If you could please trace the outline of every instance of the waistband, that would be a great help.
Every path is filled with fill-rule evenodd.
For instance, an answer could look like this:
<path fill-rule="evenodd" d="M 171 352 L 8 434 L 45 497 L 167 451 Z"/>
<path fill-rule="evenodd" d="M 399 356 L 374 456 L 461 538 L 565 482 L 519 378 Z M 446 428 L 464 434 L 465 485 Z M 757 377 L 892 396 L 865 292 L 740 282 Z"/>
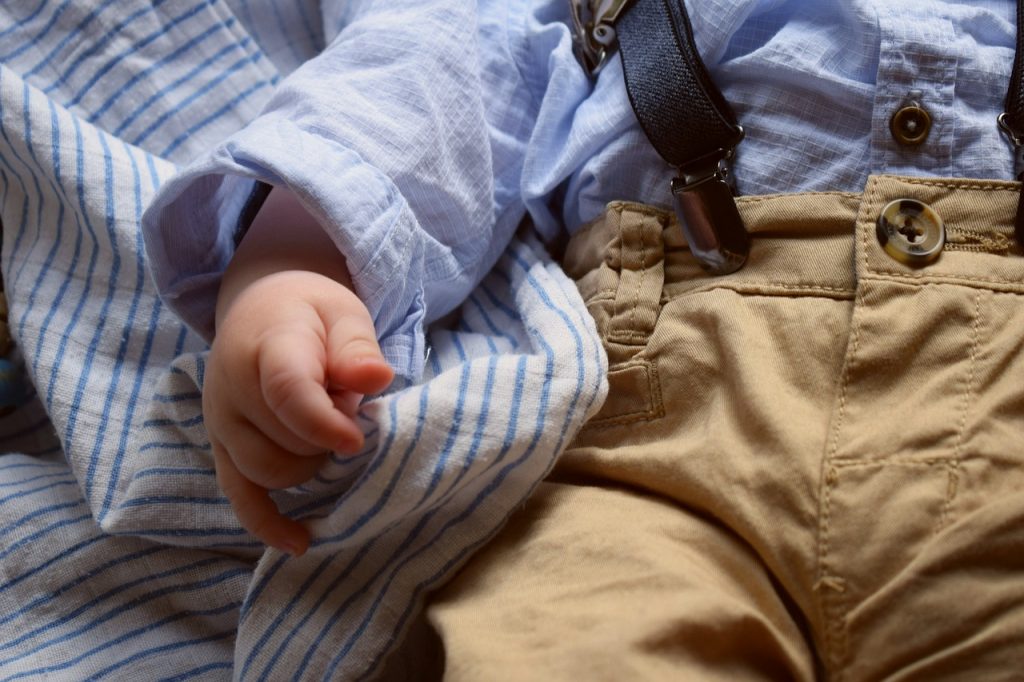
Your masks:
<path fill-rule="evenodd" d="M 752 239 L 751 255 L 743 270 L 719 277 L 705 273 L 688 251 L 682 232 L 671 212 L 631 202 L 611 202 L 602 216 L 576 233 L 570 241 L 562 264 L 587 300 L 620 285 L 620 272 L 638 273 L 637 286 L 643 286 L 644 272 L 658 270 L 656 278 L 663 282 L 662 297 L 669 298 L 694 289 L 726 287 L 760 293 L 799 294 L 852 297 L 860 279 L 883 278 L 912 285 L 947 283 L 1024 294 L 1024 254 L 1015 240 L 1013 225 L 1021 184 L 1016 182 L 963 179 L 935 179 L 880 175 L 869 177 L 863 193 L 823 192 L 739 197 L 738 208 Z M 940 221 L 946 242 L 932 262 L 912 265 L 899 259 L 898 249 L 879 235 L 879 216 L 902 210 L 900 200 L 912 200 L 932 209 Z"/>

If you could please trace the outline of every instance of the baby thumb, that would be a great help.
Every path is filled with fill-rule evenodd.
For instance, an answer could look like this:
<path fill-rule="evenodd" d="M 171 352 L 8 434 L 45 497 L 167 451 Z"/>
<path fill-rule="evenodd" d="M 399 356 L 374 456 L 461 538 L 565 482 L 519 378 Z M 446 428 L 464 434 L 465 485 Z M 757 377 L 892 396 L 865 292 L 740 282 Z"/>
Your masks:
<path fill-rule="evenodd" d="M 393 370 L 384 359 L 375 335 L 375 330 L 368 314 L 343 316 L 334 322 L 328 333 L 328 378 L 331 389 L 343 389 L 362 394 L 373 394 L 381 392 L 389 386 L 394 376 Z"/>

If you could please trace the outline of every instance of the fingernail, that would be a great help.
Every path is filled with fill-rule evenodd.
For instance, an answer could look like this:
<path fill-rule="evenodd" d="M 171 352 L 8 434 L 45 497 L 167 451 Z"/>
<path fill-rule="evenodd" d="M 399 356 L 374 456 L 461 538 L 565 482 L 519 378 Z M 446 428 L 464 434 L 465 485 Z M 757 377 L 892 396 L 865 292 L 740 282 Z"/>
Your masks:
<path fill-rule="evenodd" d="M 364 444 L 364 439 L 362 438 L 355 439 L 351 438 L 345 438 L 339 442 L 336 451 L 337 452 L 345 454 L 353 454 L 359 452 L 362 448 Z"/>
<path fill-rule="evenodd" d="M 294 557 L 301 556 L 304 552 L 299 544 L 288 541 L 286 541 L 280 544 L 279 548 Z"/>

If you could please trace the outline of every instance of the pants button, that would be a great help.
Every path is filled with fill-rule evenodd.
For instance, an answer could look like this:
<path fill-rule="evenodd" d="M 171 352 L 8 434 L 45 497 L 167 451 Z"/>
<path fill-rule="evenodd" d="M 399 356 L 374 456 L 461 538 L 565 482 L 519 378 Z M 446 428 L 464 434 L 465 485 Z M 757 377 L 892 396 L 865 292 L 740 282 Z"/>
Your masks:
<path fill-rule="evenodd" d="M 945 243 L 945 230 L 943 222 L 937 212 L 928 205 L 918 200 L 904 198 L 892 201 L 883 208 L 878 218 L 876 228 L 877 238 L 887 254 L 895 260 L 910 266 L 923 266 L 935 261 L 940 255 Z"/>

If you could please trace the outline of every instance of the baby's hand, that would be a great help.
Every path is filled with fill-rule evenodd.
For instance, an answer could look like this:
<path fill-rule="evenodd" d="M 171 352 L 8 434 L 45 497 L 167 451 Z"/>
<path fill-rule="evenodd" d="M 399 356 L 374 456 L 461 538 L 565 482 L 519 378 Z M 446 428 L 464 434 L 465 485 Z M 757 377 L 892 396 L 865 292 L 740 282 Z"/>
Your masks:
<path fill-rule="evenodd" d="M 204 417 L 214 455 L 218 482 L 243 526 L 267 544 L 299 556 L 308 548 L 309 534 L 301 524 L 281 515 L 267 492 L 304 483 L 316 473 L 330 451 L 353 453 L 361 448 L 364 437 L 354 418 L 362 395 L 383 391 L 390 383 L 394 374 L 382 357 L 368 310 L 350 289 L 327 276 L 303 270 L 286 270 L 257 278 L 236 295 L 219 322 L 207 365 L 203 394 Z"/>

